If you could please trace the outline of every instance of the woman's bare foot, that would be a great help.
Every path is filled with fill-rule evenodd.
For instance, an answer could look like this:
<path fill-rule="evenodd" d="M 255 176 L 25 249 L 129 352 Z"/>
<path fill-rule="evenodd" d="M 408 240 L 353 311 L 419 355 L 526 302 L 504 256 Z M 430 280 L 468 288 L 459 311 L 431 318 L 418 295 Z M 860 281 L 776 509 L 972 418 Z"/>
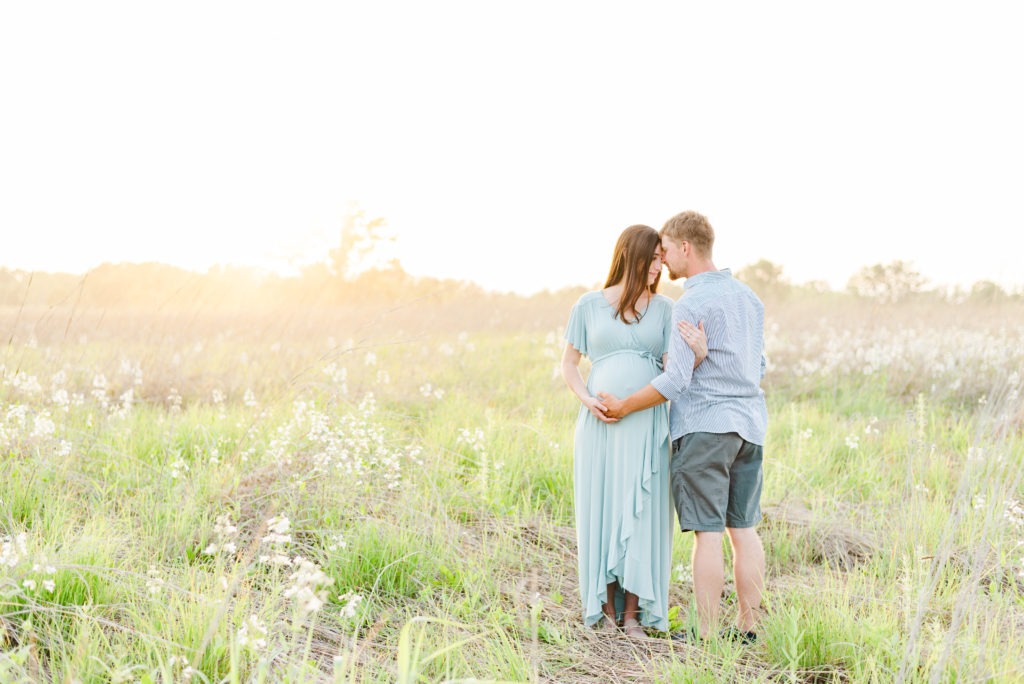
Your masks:
<path fill-rule="evenodd" d="M 623 630 L 627 636 L 634 638 L 647 638 L 647 634 L 643 629 L 639 621 L 635 619 L 631 618 L 624 621 L 623 626 Z"/>
<path fill-rule="evenodd" d="M 596 631 L 607 632 L 618 632 L 618 626 L 615 620 L 606 614 L 605 614 L 592 626 Z"/>

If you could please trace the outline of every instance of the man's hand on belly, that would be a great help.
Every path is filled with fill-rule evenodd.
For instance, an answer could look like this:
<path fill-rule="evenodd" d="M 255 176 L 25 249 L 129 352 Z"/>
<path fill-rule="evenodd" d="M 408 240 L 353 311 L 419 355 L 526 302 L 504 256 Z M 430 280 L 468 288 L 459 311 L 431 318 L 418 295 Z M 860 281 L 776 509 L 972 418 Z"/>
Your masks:
<path fill-rule="evenodd" d="M 615 396 L 605 392 L 598 392 L 597 395 L 606 406 L 606 415 L 620 419 L 634 412 L 652 407 L 663 403 L 668 400 L 656 390 L 652 385 L 648 385 L 632 394 L 624 400 L 620 400 Z"/>

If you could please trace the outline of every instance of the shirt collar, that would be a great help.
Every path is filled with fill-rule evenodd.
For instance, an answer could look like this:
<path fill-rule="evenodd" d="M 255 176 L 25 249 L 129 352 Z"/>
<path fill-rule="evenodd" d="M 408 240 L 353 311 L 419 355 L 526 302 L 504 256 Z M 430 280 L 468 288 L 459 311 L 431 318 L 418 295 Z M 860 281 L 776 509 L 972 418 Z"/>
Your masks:
<path fill-rule="evenodd" d="M 731 269 L 727 268 L 714 271 L 707 271 L 687 278 L 685 282 L 685 288 L 689 289 L 706 281 L 712 281 L 732 278 Z"/>

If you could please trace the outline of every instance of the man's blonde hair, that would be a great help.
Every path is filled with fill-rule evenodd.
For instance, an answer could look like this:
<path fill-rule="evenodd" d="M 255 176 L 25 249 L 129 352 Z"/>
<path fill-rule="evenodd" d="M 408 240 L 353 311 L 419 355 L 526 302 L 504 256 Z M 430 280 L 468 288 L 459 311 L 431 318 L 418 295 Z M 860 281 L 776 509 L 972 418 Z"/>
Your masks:
<path fill-rule="evenodd" d="M 684 241 L 688 242 L 694 247 L 698 254 L 706 258 L 711 258 L 714 241 L 714 230 L 705 216 L 695 211 L 684 211 L 670 218 L 664 225 L 660 232 L 660 236 L 667 237 L 677 243 Z"/>

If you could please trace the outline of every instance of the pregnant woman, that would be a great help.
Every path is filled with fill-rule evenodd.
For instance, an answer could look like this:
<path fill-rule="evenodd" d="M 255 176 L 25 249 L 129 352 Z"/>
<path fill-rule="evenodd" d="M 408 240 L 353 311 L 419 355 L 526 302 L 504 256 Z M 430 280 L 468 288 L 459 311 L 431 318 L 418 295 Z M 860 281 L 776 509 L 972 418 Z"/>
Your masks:
<path fill-rule="evenodd" d="M 615 421 L 604 415 L 605 407 L 593 393 L 599 388 L 617 396 L 628 396 L 662 373 L 672 327 L 672 300 L 656 292 L 662 269 L 660 237 L 653 228 L 637 224 L 624 230 L 616 244 L 604 289 L 584 294 L 572 308 L 565 335 L 566 343 L 561 366 L 563 378 L 582 403 L 577 419 L 574 444 L 574 500 L 577 534 L 579 580 L 584 624 L 600 629 L 617 630 L 619 617 L 627 636 L 645 637 L 644 627 L 668 631 L 668 588 L 671 566 L 672 508 L 670 499 L 668 406 L 662 404 Z M 683 322 L 679 333 L 696 333 L 691 344 L 698 364 L 707 354 L 706 335 Z M 584 355 L 592 362 L 589 377 L 585 383 L 578 366 Z"/>

